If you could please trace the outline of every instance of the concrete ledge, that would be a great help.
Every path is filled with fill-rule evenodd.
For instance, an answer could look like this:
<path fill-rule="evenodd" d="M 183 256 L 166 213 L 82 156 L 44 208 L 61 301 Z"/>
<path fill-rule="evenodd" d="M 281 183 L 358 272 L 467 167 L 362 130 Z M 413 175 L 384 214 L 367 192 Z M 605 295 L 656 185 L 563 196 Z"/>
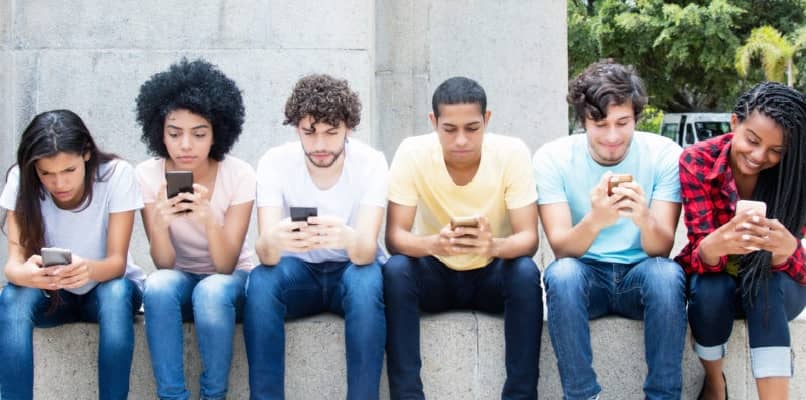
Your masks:
<path fill-rule="evenodd" d="M 499 399 L 504 377 L 503 321 L 502 317 L 470 312 L 454 312 L 423 317 L 421 328 L 424 383 L 428 399 Z M 331 315 L 322 315 L 287 323 L 287 337 L 286 394 L 288 399 L 336 399 L 345 397 L 346 386 L 342 319 Z M 35 365 L 35 397 L 40 399 L 97 398 L 96 373 L 97 325 L 79 323 L 48 329 L 36 329 L 34 333 Z M 642 383 L 646 370 L 643 355 L 642 322 L 609 317 L 591 322 L 595 366 L 603 392 L 603 399 L 642 399 Z M 732 399 L 756 399 L 756 391 L 749 365 L 746 327 L 744 321 L 736 321 L 729 345 L 726 373 Z M 131 381 L 131 399 L 154 398 L 155 387 L 149 361 L 142 319 L 137 319 L 135 353 Z M 541 350 L 539 395 L 544 399 L 560 399 L 561 395 L 558 371 L 547 331 L 544 325 Z M 229 399 L 248 398 L 248 372 L 240 324 L 235 339 L 235 354 L 231 372 Z M 185 324 L 185 368 L 191 390 L 197 395 L 200 366 L 193 324 Z M 702 371 L 691 348 L 689 338 L 684 357 L 684 399 L 694 399 L 699 389 Z M 790 324 L 796 356 L 796 373 L 802 376 L 806 368 L 806 320 L 802 317 Z M 790 399 L 806 399 L 806 379 L 792 379 Z M 384 370 L 381 388 L 381 398 L 388 398 L 388 387 Z"/>

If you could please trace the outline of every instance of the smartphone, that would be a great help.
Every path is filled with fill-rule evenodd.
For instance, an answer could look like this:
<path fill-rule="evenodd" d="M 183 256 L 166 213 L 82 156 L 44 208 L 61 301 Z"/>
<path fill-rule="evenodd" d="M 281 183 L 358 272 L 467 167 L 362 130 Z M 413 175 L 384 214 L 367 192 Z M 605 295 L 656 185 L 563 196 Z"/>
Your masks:
<path fill-rule="evenodd" d="M 303 221 L 307 221 L 308 217 L 316 217 L 318 212 L 317 207 L 290 207 L 290 216 L 291 220 L 296 222 Z"/>
<path fill-rule="evenodd" d="M 51 247 L 45 247 L 41 249 L 40 254 L 42 258 L 43 262 L 42 267 L 48 267 L 56 265 L 67 265 L 72 263 L 72 258 L 70 249 L 66 249 Z"/>
<path fill-rule="evenodd" d="M 634 180 L 631 174 L 613 174 L 608 181 L 608 186 L 607 191 L 609 197 L 613 195 L 612 189 L 624 183 L 631 182 Z"/>
<path fill-rule="evenodd" d="M 766 217 L 766 203 L 761 201 L 745 200 L 739 200 L 736 205 L 736 216 L 744 212 L 751 210 L 756 210 L 759 215 Z"/>
<path fill-rule="evenodd" d="M 464 217 L 451 217 L 450 222 L 451 229 L 454 230 L 458 227 L 468 227 L 477 228 L 479 225 L 478 220 L 476 216 L 466 216 Z"/>
<path fill-rule="evenodd" d="M 193 186 L 193 175 L 191 171 L 167 171 L 165 175 L 167 186 L 167 197 L 171 198 L 183 192 L 188 193 L 194 193 Z"/>

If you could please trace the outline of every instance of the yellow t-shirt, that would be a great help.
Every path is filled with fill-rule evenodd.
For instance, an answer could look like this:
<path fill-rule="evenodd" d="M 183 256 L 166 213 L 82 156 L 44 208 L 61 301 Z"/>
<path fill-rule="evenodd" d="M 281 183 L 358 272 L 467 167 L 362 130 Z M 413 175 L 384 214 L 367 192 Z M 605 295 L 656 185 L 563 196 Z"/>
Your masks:
<path fill-rule="evenodd" d="M 483 139 L 481 161 L 475 176 L 468 184 L 461 186 L 454 183 L 446 168 L 441 147 L 436 133 L 406 138 L 399 146 L 390 168 L 388 200 L 404 206 L 418 207 L 412 232 L 419 235 L 434 235 L 449 223 L 451 215 L 456 217 L 482 215 L 488 218 L 494 238 L 511 236 L 512 230 L 507 210 L 521 208 L 535 202 L 537 198 L 536 186 L 530 163 L 529 150 L 523 141 L 517 138 L 485 133 Z M 486 266 L 492 259 L 476 255 L 436 256 L 448 267 L 455 270 L 471 270 Z"/>

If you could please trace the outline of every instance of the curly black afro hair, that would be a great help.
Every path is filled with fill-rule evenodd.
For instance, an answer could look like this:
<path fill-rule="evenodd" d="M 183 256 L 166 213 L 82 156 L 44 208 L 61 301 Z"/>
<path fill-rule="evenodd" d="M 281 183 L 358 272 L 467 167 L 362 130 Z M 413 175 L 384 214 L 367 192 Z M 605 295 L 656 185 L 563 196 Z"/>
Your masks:
<path fill-rule="evenodd" d="M 180 62 L 172 65 L 168 70 L 155 74 L 141 86 L 136 102 L 137 121 L 142 127 L 142 140 L 147 146 L 150 153 L 163 158 L 169 157 L 164 141 L 164 121 L 169 113 L 176 110 L 185 109 L 204 118 L 211 123 L 213 132 L 213 144 L 210 150 L 209 158 L 219 161 L 229 152 L 241 133 L 245 113 L 241 93 L 236 84 L 215 66 L 204 60 L 200 59 L 191 62 L 183 58 Z"/>
<path fill-rule="evenodd" d="M 283 124 L 297 126 L 302 118 L 309 115 L 314 119 L 314 123 L 323 122 L 336 127 L 343 121 L 348 129 L 356 127 L 360 122 L 361 104 L 357 93 L 351 90 L 346 80 L 340 80 L 324 74 L 315 74 L 303 77 L 296 84 L 285 106 L 285 120 Z"/>

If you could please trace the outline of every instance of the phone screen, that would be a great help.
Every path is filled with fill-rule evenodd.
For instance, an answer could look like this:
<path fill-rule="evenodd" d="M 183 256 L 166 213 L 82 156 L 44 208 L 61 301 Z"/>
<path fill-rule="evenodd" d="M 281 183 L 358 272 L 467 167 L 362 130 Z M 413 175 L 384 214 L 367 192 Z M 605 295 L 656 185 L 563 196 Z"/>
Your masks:
<path fill-rule="evenodd" d="M 180 193 L 184 192 L 189 193 L 193 193 L 193 175 L 191 171 L 169 171 L 165 173 L 167 186 L 166 190 L 168 199 L 174 197 Z"/>

